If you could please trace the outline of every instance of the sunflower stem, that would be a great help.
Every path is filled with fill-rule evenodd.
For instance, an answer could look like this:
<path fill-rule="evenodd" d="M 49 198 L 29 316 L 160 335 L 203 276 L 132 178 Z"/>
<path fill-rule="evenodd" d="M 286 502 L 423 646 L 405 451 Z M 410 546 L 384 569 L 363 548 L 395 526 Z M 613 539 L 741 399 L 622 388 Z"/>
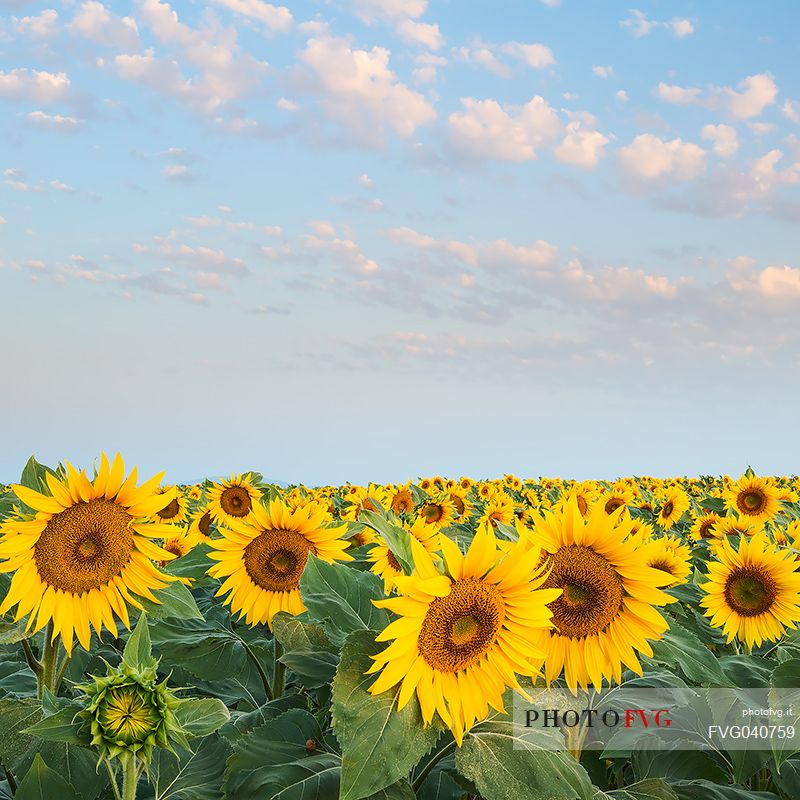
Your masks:
<path fill-rule="evenodd" d="M 104 757 L 103 761 L 109 776 L 110 782 L 115 800 L 121 800 L 121 797 L 118 786 L 115 772 L 112 768 L 108 759 Z"/>
<path fill-rule="evenodd" d="M 123 761 L 123 785 L 122 800 L 136 800 L 136 793 L 139 776 L 140 774 L 137 765 L 135 755 L 129 752 Z"/>
<path fill-rule="evenodd" d="M 21 644 L 23 649 L 27 664 L 35 674 L 37 678 L 37 683 L 41 683 L 41 677 L 43 672 L 43 668 L 41 662 L 36 657 L 27 639 L 22 639 Z"/>
<path fill-rule="evenodd" d="M 52 618 L 48 623 L 45 633 L 45 639 L 42 656 L 42 672 L 41 677 L 38 681 L 38 698 L 41 700 L 45 686 L 49 691 L 54 691 L 54 682 L 58 652 L 60 640 L 53 642 L 54 624 Z"/>
<path fill-rule="evenodd" d="M 58 669 L 55 680 L 53 693 L 58 694 L 67 668 L 69 665 L 71 658 L 71 654 L 64 652 L 63 659 Z"/>
<path fill-rule="evenodd" d="M 267 700 L 273 700 L 273 691 L 269 679 L 257 657 L 247 643 L 242 639 L 240 639 L 248 656 L 253 663 L 261 679 Z"/>
<path fill-rule="evenodd" d="M 422 770 L 414 779 L 412 783 L 412 789 L 415 793 L 419 790 L 434 767 L 444 758 L 456 749 L 457 743 L 452 741 L 436 753 L 428 762 Z"/>
<path fill-rule="evenodd" d="M 274 658 L 273 681 L 272 685 L 273 689 L 273 700 L 283 696 L 285 679 L 285 665 L 279 660 L 283 653 L 283 649 L 281 644 L 275 637 L 274 642 Z"/>

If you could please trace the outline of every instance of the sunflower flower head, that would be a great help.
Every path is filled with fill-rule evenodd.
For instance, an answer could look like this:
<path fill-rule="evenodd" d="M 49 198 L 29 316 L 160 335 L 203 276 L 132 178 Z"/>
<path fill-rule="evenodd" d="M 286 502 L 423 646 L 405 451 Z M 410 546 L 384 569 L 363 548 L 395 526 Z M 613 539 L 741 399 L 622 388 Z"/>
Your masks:
<path fill-rule="evenodd" d="M 151 521 L 154 514 L 172 500 L 175 490 L 157 493 L 163 472 L 137 487 L 138 472 L 135 466 L 126 480 L 122 457 L 118 453 L 111 464 L 103 453 L 98 473 L 92 482 L 84 471 L 67 464 L 64 474 L 46 473 L 47 494 L 16 484 L 13 492 L 35 514 L 8 520 L 0 527 L 0 572 L 13 573 L 10 588 L 0 608 L 0 616 L 17 605 L 16 621 L 29 614 L 27 629 L 36 632 L 52 621 L 52 642 L 60 636 L 66 650 L 71 654 L 74 636 L 88 651 L 92 626 L 99 636 L 104 626 L 115 638 L 118 634 L 115 618 L 130 628 L 128 606 L 143 608 L 135 594 L 158 604 L 154 591 L 177 579 L 159 571 L 152 562 L 167 562 L 175 557 L 152 540 L 173 535 L 176 526 Z"/>
<path fill-rule="evenodd" d="M 544 581 L 543 569 L 537 567 L 537 555 L 520 542 L 505 551 L 499 548 L 491 525 L 480 526 L 466 554 L 462 554 L 457 544 L 443 535 L 439 541 L 445 568 L 442 572 L 427 549 L 415 537 L 411 542 L 415 569 L 411 576 L 397 576 L 394 580 L 399 597 L 373 602 L 398 616 L 375 639 L 379 642 L 393 640 L 375 659 L 368 673 L 381 673 L 368 691 L 377 695 L 399 684 L 398 709 L 402 709 L 416 692 L 425 725 L 430 724 L 436 714 L 449 726 L 459 746 L 470 727 L 487 716 L 489 706 L 504 714 L 502 695 L 507 686 L 522 692 L 516 674 L 529 675 L 538 671 L 531 660 L 543 654 L 530 644 L 534 635 L 551 626 L 552 611 L 546 606 L 560 595 L 560 590 L 540 588 Z"/>
<path fill-rule="evenodd" d="M 751 648 L 765 641 L 779 641 L 787 628 L 795 629 L 800 617 L 800 573 L 796 572 L 798 560 L 791 552 L 774 546 L 762 533 L 751 537 L 742 536 L 736 549 L 728 539 L 721 540 L 714 552 L 719 560 L 708 565 L 708 581 L 699 586 L 706 593 L 700 602 L 713 626 L 722 628 L 729 643 L 736 637 Z"/>
<path fill-rule="evenodd" d="M 153 750 L 158 747 L 172 751 L 172 741 L 186 745 L 186 733 L 175 717 L 175 710 L 182 701 L 167 686 L 167 678 L 159 683 L 157 679 L 158 661 L 150 656 L 149 637 L 146 631 L 147 623 L 143 614 L 118 667 L 108 667 L 106 677 L 94 677 L 93 682 L 76 687 L 86 694 L 87 703 L 83 711 L 79 712 L 91 734 L 91 745 L 102 758 L 111 759 L 132 755 L 146 765 L 152 758 Z M 133 653 L 143 639 L 148 651 L 141 657 L 135 657 Z"/>
<path fill-rule="evenodd" d="M 674 582 L 672 574 L 647 565 L 657 543 L 641 543 L 639 537 L 632 535 L 633 522 L 621 506 L 609 515 L 601 502 L 592 505 L 585 519 L 574 497 L 562 511 L 539 517 L 528 537 L 532 551 L 541 553 L 541 562 L 550 569 L 543 587 L 563 590 L 561 595 L 553 604 L 553 630 L 540 630 L 533 643 L 544 651 L 545 678 L 548 684 L 559 677 L 563 669 L 566 684 L 572 691 L 592 685 L 599 690 L 604 680 L 620 682 L 623 664 L 641 676 L 642 670 L 636 651 L 652 656 L 649 640 L 658 640 L 669 626 L 656 607 L 676 601 L 660 589 Z"/>
<path fill-rule="evenodd" d="M 211 539 L 209 558 L 217 562 L 208 569 L 208 574 L 223 580 L 216 596 L 227 595 L 224 601 L 250 625 L 264 623 L 271 625 L 272 618 L 281 610 L 296 616 L 306 610 L 299 592 L 299 583 L 310 553 L 329 563 L 353 560 L 345 551 L 350 543 L 344 536 L 347 525 L 331 527 L 326 525 L 327 511 L 317 504 L 305 504 L 292 511 L 281 499 L 273 499 L 267 508 L 259 501 L 253 506 L 251 518 L 226 523 L 228 527 L 220 527 L 221 538 Z"/>

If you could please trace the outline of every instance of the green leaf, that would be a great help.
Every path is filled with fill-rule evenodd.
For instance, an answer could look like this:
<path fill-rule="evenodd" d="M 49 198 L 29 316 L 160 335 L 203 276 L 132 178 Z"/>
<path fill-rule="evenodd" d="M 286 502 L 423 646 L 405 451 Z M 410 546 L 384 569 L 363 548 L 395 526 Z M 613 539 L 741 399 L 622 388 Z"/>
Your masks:
<path fill-rule="evenodd" d="M 316 720 L 310 713 L 300 710 L 289 710 L 235 742 L 233 755 L 228 759 L 224 785 L 227 798 L 257 798 L 261 800 L 330 800 L 339 797 L 340 757 L 326 748 L 324 736 Z"/>
<path fill-rule="evenodd" d="M 372 600 L 384 599 L 383 581 L 375 573 L 358 571 L 341 564 L 328 564 L 311 553 L 300 581 L 300 592 L 311 620 L 322 625 L 330 639 L 341 646 L 349 633 L 358 630 L 381 630 L 388 625 L 390 618 L 387 610 L 372 605 Z"/>
<path fill-rule="evenodd" d="M 719 785 L 706 780 L 698 779 L 692 780 L 671 782 L 671 787 L 676 794 L 679 800 L 778 800 L 778 796 L 770 792 L 753 791 L 736 785 Z"/>
<path fill-rule="evenodd" d="M 329 684 L 333 679 L 339 660 L 338 649 L 330 640 L 321 626 L 303 621 L 284 612 L 280 612 L 272 619 L 272 627 L 275 638 L 282 646 L 284 651 L 280 659 L 299 679 L 305 688 L 317 688 Z"/>
<path fill-rule="evenodd" d="M 33 698 L 20 700 L 0 699 L 0 719 L 2 723 L 0 727 L 0 761 L 9 768 L 23 756 L 31 742 L 31 737 L 22 735 L 23 730 L 36 723 L 41 719 L 41 704 Z"/>
<path fill-rule="evenodd" d="M 220 800 L 222 793 L 223 766 L 233 749 L 223 738 L 216 736 L 208 736 L 200 742 L 193 752 L 179 750 L 176 755 L 158 747 L 155 753 L 149 772 L 155 800 Z"/>
<path fill-rule="evenodd" d="M 780 767 L 780 773 L 776 768 L 771 770 L 772 778 L 777 787 L 790 798 L 795 798 L 800 797 L 800 758 L 794 757 L 785 761 Z"/>
<path fill-rule="evenodd" d="M 140 671 L 155 665 L 156 661 L 152 656 L 152 649 L 146 613 L 142 612 L 135 628 L 128 640 L 123 652 L 122 663 L 134 670 Z"/>
<path fill-rule="evenodd" d="M 485 800 L 563 800 L 591 800 L 592 786 L 586 771 L 569 753 L 553 750 L 551 735 L 535 729 L 517 731 L 511 721 L 494 718 L 477 726 L 465 734 L 461 749 L 456 751 L 455 761 L 459 773 L 474 783 Z"/>
<path fill-rule="evenodd" d="M 644 800 L 677 800 L 677 796 L 666 781 L 660 778 L 650 778 L 633 784 L 623 789 L 611 791 L 607 793 L 596 790 L 593 800 Z"/>
<path fill-rule="evenodd" d="M 30 633 L 25 631 L 26 625 L 24 619 L 16 622 L 6 619 L 0 617 L 0 645 L 9 644 L 14 644 L 30 637 Z"/>
<path fill-rule="evenodd" d="M 775 662 L 752 655 L 729 655 L 717 659 L 731 686 L 748 687 L 768 687 L 770 683 L 770 678 Z"/>
<path fill-rule="evenodd" d="M 166 588 L 152 592 L 160 602 L 154 603 L 146 598 L 142 598 L 141 602 L 149 618 L 170 618 L 186 620 L 203 619 L 195 600 L 188 588 L 182 583 L 178 581 L 173 581 Z"/>
<path fill-rule="evenodd" d="M 424 727 L 419 704 L 415 694 L 401 712 L 397 711 L 398 686 L 379 695 L 371 695 L 367 690 L 377 676 L 364 674 L 374 663 L 370 657 L 384 649 L 385 645 L 374 642 L 374 632 L 358 631 L 347 637 L 333 684 L 332 714 L 334 731 L 342 748 L 342 771 L 340 800 L 359 800 L 387 787 L 404 777 L 435 744 L 443 727 L 437 717 L 431 726 Z"/>
<path fill-rule="evenodd" d="M 244 644 L 232 631 L 204 621 L 187 620 L 182 622 L 174 620 L 163 620 L 154 625 L 151 631 L 153 647 L 162 656 L 162 669 L 166 666 L 181 666 L 197 678 L 212 680 L 223 679 L 240 673 L 244 667 L 247 657 Z"/>
<path fill-rule="evenodd" d="M 392 521 L 385 515 L 367 510 L 362 510 L 359 515 L 359 520 L 379 533 L 397 560 L 405 575 L 409 575 L 413 572 L 414 564 L 411 546 L 411 534 L 406 530 Z"/>
<path fill-rule="evenodd" d="M 60 775 L 65 776 L 85 800 L 93 800 L 108 783 L 107 774 L 96 772 L 96 757 L 89 750 L 64 742 L 45 741 L 22 732 L 42 719 L 42 707 L 38 700 L 32 699 L 10 700 L 0 699 L 0 761 L 17 776 L 25 775 L 38 752 Z"/>
<path fill-rule="evenodd" d="M 394 784 L 379 791 L 374 794 L 369 796 L 366 800 L 417 800 L 416 796 L 411 786 L 407 780 L 401 780 Z"/>
<path fill-rule="evenodd" d="M 89 746 L 92 736 L 80 735 L 80 731 L 84 724 L 84 720 L 76 715 L 83 709 L 78 703 L 71 703 L 69 707 L 65 707 L 22 731 L 25 734 L 32 735 L 47 741 L 63 742 L 81 746 Z"/>
<path fill-rule="evenodd" d="M 792 658 L 778 664 L 773 671 L 770 679 L 771 689 L 770 693 L 771 705 L 793 705 L 800 708 L 800 677 L 800 658 Z M 784 762 L 797 752 L 792 740 L 773 739 L 770 744 L 777 771 L 780 771 Z"/>
<path fill-rule="evenodd" d="M 27 488 L 48 495 L 52 494 L 47 484 L 46 478 L 47 472 L 56 477 L 56 473 L 50 468 L 40 463 L 36 460 L 35 455 L 32 455 L 23 469 L 19 483 Z"/>
<path fill-rule="evenodd" d="M 728 776 L 717 761 L 708 753 L 700 750 L 678 749 L 643 749 L 634 751 L 631 763 L 636 780 L 651 778 L 662 778 L 679 780 L 703 777 L 717 783 L 727 783 Z"/>
<path fill-rule="evenodd" d="M 59 774 L 47 766 L 41 756 L 37 754 L 34 759 L 33 763 L 22 781 L 19 785 L 14 796 L 16 800 L 55 800 L 80 800 L 79 796 L 71 785 Z"/>
<path fill-rule="evenodd" d="M 653 659 L 672 668 L 677 666 L 690 681 L 701 684 L 711 684 L 717 686 L 726 686 L 730 683 L 716 658 L 695 635 L 683 628 L 665 614 L 671 628 L 665 632 L 661 640 L 652 642 Z"/>
<path fill-rule="evenodd" d="M 194 698 L 190 699 L 182 699 L 174 711 L 176 719 L 188 736 L 198 737 L 207 736 L 213 733 L 230 720 L 230 713 L 223 702 L 215 698 Z"/>
<path fill-rule="evenodd" d="M 190 552 L 183 556 L 167 563 L 164 571 L 174 576 L 191 578 L 195 580 L 199 580 L 205 577 L 208 569 L 214 562 L 208 558 L 208 554 L 213 550 L 206 542 L 199 542 Z"/>

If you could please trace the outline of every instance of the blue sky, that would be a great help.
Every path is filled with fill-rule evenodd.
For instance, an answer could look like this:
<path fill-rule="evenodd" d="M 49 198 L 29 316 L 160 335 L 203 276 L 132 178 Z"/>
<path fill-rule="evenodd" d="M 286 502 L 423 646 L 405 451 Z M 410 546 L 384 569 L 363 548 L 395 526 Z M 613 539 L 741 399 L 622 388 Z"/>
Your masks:
<path fill-rule="evenodd" d="M 165 469 L 172 482 L 256 468 L 274 479 L 311 483 L 401 480 L 423 474 L 599 477 L 740 472 L 749 464 L 763 473 L 796 471 L 800 288 L 800 83 L 797 3 L 640 3 L 521 0 L 481 4 L 411 0 L 349 0 L 271 5 L 261 0 L 108 3 L 0 1 L 0 330 L 3 346 L 1 480 L 15 478 L 29 455 L 89 465 L 101 450 L 120 451 L 146 473 Z"/>

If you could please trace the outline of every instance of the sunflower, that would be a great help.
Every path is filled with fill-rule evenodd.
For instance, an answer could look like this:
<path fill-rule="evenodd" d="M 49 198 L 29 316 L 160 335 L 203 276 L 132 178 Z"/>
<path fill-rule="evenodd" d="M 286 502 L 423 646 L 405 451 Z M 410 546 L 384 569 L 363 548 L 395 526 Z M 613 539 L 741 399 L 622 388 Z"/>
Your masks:
<path fill-rule="evenodd" d="M 213 521 L 227 523 L 251 519 L 253 507 L 257 505 L 261 495 L 252 481 L 252 473 L 244 475 L 232 475 L 230 479 L 213 483 L 208 493 L 208 507 Z"/>
<path fill-rule="evenodd" d="M 622 663 L 641 675 L 642 669 L 635 651 L 653 656 L 647 639 L 659 639 L 669 624 L 654 607 L 676 601 L 658 588 L 672 583 L 672 575 L 645 565 L 654 544 L 638 545 L 631 537 L 632 521 L 619 510 L 611 515 L 606 514 L 602 502 L 592 506 L 586 519 L 582 517 L 577 502 L 573 499 L 561 513 L 548 512 L 537 519 L 534 530 L 526 538 L 535 552 L 541 547 L 542 561 L 550 570 L 543 586 L 563 589 L 563 595 L 552 604 L 554 630 L 541 633 L 533 643 L 546 651 L 545 678 L 549 685 L 563 670 L 569 688 L 594 686 L 600 689 L 603 678 L 621 680 Z"/>
<path fill-rule="evenodd" d="M 671 529 L 674 525 L 680 521 L 684 514 L 689 508 L 689 501 L 684 491 L 678 488 L 675 488 L 667 490 L 660 495 L 658 504 L 657 521 L 659 526 L 665 531 Z"/>
<path fill-rule="evenodd" d="M 381 672 L 369 691 L 377 695 L 400 683 L 397 708 L 401 710 L 416 691 L 425 725 L 429 724 L 436 713 L 452 731 L 458 745 L 474 723 L 487 717 L 488 705 L 504 713 L 502 694 L 507 685 L 520 690 L 516 674 L 532 674 L 537 670 L 532 660 L 544 656 L 529 643 L 539 631 L 550 627 L 552 613 L 546 606 L 558 597 L 560 591 L 540 589 L 543 581 L 542 569 L 536 567 L 537 554 L 518 541 L 507 553 L 499 551 L 491 526 L 480 526 L 465 556 L 453 541 L 443 536 L 440 541 L 447 573 L 441 575 L 424 546 L 414 539 L 412 543 L 415 572 L 395 579 L 400 597 L 373 602 L 399 616 L 376 637 L 376 641 L 395 640 L 373 658 L 375 662 L 367 674 Z"/>
<path fill-rule="evenodd" d="M 410 484 L 405 484 L 386 492 L 389 497 L 389 506 L 392 512 L 397 515 L 413 513 L 415 506 L 414 500 L 410 490 Z"/>
<path fill-rule="evenodd" d="M 17 604 L 16 621 L 29 614 L 27 629 L 36 632 L 52 621 L 52 642 L 60 635 L 66 651 L 71 654 L 74 635 L 87 651 L 90 644 L 90 623 L 99 636 L 103 626 L 117 637 L 116 615 L 129 630 L 130 626 L 127 605 L 143 608 L 133 593 L 159 603 L 152 590 L 161 589 L 176 578 L 161 573 L 151 561 L 170 561 L 174 556 L 150 540 L 172 534 L 174 527 L 147 521 L 174 493 L 157 494 L 163 471 L 137 488 L 138 471 L 135 466 L 126 480 L 122 456 L 118 453 L 111 465 L 102 453 L 99 471 L 93 482 L 67 462 L 65 477 L 46 475 L 50 496 L 16 484 L 13 489 L 19 499 L 36 512 L 34 519 L 12 519 L 3 524 L 0 545 L 0 572 L 15 573 L 0 611 L 0 616 Z"/>
<path fill-rule="evenodd" d="M 730 511 L 753 522 L 764 523 L 774 517 L 780 510 L 780 497 L 781 493 L 775 486 L 771 479 L 763 478 L 753 475 L 744 475 L 724 493 L 726 504 Z"/>
<path fill-rule="evenodd" d="M 456 489 L 449 492 L 448 497 L 454 508 L 454 518 L 456 522 L 462 522 L 469 518 L 474 507 L 467 497 L 465 492 L 460 489 Z"/>
<path fill-rule="evenodd" d="M 174 533 L 169 537 L 164 539 L 162 547 L 176 558 L 182 557 L 188 554 L 192 549 L 203 541 L 202 535 L 197 531 L 182 529 L 176 529 Z"/>
<path fill-rule="evenodd" d="M 633 502 L 635 496 L 633 491 L 629 486 L 616 484 L 610 489 L 605 491 L 599 498 L 599 502 L 607 515 L 611 515 L 621 507 L 626 507 Z"/>
<path fill-rule="evenodd" d="M 419 518 L 423 519 L 426 524 L 438 530 L 449 525 L 453 521 L 456 514 L 456 510 L 455 505 L 449 496 L 445 494 L 439 494 L 426 501 L 420 508 L 418 514 Z"/>
<path fill-rule="evenodd" d="M 710 511 L 709 510 L 694 520 L 690 533 L 691 538 L 698 542 L 703 539 L 718 538 L 719 536 L 718 528 L 723 519 L 720 515 Z"/>
<path fill-rule="evenodd" d="M 752 536 L 764 532 L 764 524 L 756 520 L 734 514 L 723 518 L 718 524 L 715 530 L 719 537 L 732 536 Z"/>
<path fill-rule="evenodd" d="M 403 570 L 392 551 L 381 537 L 376 537 L 372 540 L 377 542 L 367 553 L 367 558 L 373 565 L 370 570 L 383 578 L 385 594 L 389 594 L 394 586 L 394 581 L 397 576 L 403 575 Z M 408 533 L 421 543 L 429 554 L 433 554 L 438 550 L 440 536 L 439 527 L 427 524 L 423 518 L 418 518 L 409 526 L 404 526 Z"/>
<path fill-rule="evenodd" d="M 187 509 L 188 505 L 186 497 L 177 492 L 177 487 L 172 487 L 171 498 L 167 504 L 153 515 L 152 520 L 160 523 L 179 524 L 187 521 Z M 166 489 L 159 489 L 158 493 L 163 494 L 168 490 Z"/>
<path fill-rule="evenodd" d="M 265 623 L 270 627 L 273 616 L 283 610 L 295 615 L 305 610 L 299 591 L 299 581 L 311 552 L 328 563 L 353 560 L 345 551 L 350 542 L 342 538 L 347 526 L 324 527 L 325 513 L 311 504 L 292 511 L 279 498 L 271 501 L 268 510 L 260 502 L 254 504 L 251 519 L 229 522 L 228 527 L 219 528 L 223 538 L 211 540 L 209 558 L 219 562 L 208 569 L 208 575 L 225 579 L 215 596 L 227 595 L 224 602 L 250 625 Z"/>
<path fill-rule="evenodd" d="M 558 508 L 561 509 L 569 503 L 570 499 L 574 497 L 577 501 L 581 514 L 585 516 L 588 512 L 590 505 L 597 501 L 599 494 L 592 482 L 585 482 L 576 485 L 567 490 L 561 497 L 558 504 Z M 615 505 L 611 499 L 606 498 L 605 503 L 614 509 Z"/>
<path fill-rule="evenodd" d="M 489 499 L 484 506 L 482 514 L 478 520 L 478 524 L 483 525 L 488 524 L 495 528 L 498 523 L 509 524 L 513 524 L 516 517 L 516 513 L 515 504 L 512 498 L 504 492 L 501 491 Z"/>
<path fill-rule="evenodd" d="M 669 586 L 679 585 L 685 583 L 691 571 L 691 550 L 677 537 L 669 535 L 653 540 L 655 545 L 645 560 L 646 566 L 669 573 L 673 579 Z"/>
<path fill-rule="evenodd" d="M 209 541 L 212 523 L 211 514 L 206 504 L 197 509 L 191 520 L 189 528 L 189 533 L 193 535 L 198 535 L 201 541 Z"/>
<path fill-rule="evenodd" d="M 742 640 L 750 648 L 765 641 L 776 641 L 781 638 L 787 628 L 795 629 L 800 617 L 800 573 L 796 572 L 799 560 L 788 551 L 775 548 L 763 535 L 750 538 L 741 537 L 737 551 L 728 540 L 723 540 L 717 551 L 718 561 L 708 563 L 709 581 L 700 585 L 706 594 L 700 602 L 713 626 L 723 628 L 729 643 L 735 638 Z"/>

